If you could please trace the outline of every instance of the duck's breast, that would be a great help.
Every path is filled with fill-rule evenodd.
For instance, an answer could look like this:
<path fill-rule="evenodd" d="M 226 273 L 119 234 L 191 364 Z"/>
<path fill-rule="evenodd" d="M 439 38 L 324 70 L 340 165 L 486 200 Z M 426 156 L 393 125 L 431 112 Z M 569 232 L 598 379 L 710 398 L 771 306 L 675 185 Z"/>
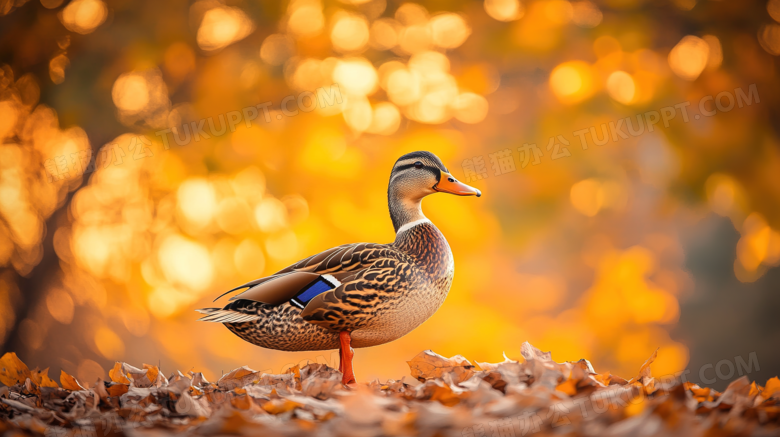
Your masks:
<path fill-rule="evenodd" d="M 392 292 L 400 294 L 397 299 L 392 299 L 392 304 L 379 311 L 368 326 L 353 333 L 353 341 L 356 347 L 372 346 L 392 341 L 408 333 L 433 315 L 444 302 L 451 286 L 454 274 L 454 262 L 450 248 L 445 238 L 434 225 L 429 223 L 416 226 L 398 236 L 394 244 L 395 248 L 409 255 L 411 267 L 408 274 L 398 282 L 398 289 Z"/>

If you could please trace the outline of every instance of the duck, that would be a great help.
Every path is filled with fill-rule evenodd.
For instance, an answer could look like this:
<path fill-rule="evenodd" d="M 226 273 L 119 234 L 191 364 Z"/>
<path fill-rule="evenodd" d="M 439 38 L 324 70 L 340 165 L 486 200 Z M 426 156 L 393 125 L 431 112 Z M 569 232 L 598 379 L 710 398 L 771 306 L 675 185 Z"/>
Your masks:
<path fill-rule="evenodd" d="M 481 197 L 481 191 L 457 180 L 436 155 L 426 150 L 404 154 L 396 161 L 391 170 L 387 193 L 389 213 L 396 235 L 393 243 L 351 243 L 329 249 L 299 261 L 271 275 L 251 281 L 227 291 L 213 301 L 238 291 L 224 307 L 197 309 L 204 315 L 199 321 L 222 323 L 233 333 L 245 341 L 264 348 L 287 351 L 339 350 L 339 370 L 342 374 L 342 383 L 347 385 L 356 383 L 352 362 L 355 348 L 373 347 L 393 341 L 412 331 L 435 313 L 448 295 L 454 277 L 454 257 L 444 234 L 423 214 L 421 203 L 425 197 L 438 193 Z"/>

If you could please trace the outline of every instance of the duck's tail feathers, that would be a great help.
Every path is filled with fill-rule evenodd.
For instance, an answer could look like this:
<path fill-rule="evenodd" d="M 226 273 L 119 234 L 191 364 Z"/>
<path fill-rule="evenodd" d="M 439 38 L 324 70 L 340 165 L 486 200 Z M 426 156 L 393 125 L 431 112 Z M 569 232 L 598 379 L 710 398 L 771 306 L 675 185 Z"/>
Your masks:
<path fill-rule="evenodd" d="M 254 314 L 249 314 L 232 310 L 219 308 L 205 308 L 201 309 L 195 310 L 206 315 L 198 320 L 202 321 L 220 323 L 239 323 L 252 321 L 260 319 L 261 316 Z"/>

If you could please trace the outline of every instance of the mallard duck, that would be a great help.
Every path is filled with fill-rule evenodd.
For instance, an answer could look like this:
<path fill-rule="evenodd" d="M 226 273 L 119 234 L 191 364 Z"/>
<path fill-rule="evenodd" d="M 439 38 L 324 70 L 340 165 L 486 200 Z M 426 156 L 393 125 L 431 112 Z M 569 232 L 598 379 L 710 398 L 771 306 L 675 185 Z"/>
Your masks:
<path fill-rule="evenodd" d="M 222 308 L 206 308 L 197 310 L 206 315 L 199 320 L 221 323 L 245 341 L 266 348 L 289 351 L 340 349 L 340 367 L 345 385 L 356 382 L 352 366 L 353 349 L 379 345 L 398 339 L 418 326 L 435 313 L 447 296 L 453 279 L 454 265 L 452 253 L 444 236 L 422 212 L 421 202 L 424 197 L 439 192 L 465 196 L 482 196 L 480 191 L 456 180 L 434 153 L 419 151 L 402 155 L 392 168 L 387 193 L 390 215 L 396 234 L 395 241 L 389 244 L 365 243 L 348 244 L 332 248 L 302 260 L 270 276 L 257 279 L 228 291 L 215 300 L 238 290 L 245 291 L 230 298 L 230 302 Z"/>

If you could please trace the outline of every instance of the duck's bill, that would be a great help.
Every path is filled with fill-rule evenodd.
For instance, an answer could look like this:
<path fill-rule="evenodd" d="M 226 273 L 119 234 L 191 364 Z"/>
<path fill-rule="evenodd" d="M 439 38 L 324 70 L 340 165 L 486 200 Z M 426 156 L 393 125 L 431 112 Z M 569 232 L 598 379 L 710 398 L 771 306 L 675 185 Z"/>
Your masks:
<path fill-rule="evenodd" d="M 470 196 L 474 195 L 481 198 L 481 191 L 475 188 L 460 182 L 450 174 L 442 171 L 440 181 L 432 187 L 435 191 L 453 194 L 461 196 Z"/>

